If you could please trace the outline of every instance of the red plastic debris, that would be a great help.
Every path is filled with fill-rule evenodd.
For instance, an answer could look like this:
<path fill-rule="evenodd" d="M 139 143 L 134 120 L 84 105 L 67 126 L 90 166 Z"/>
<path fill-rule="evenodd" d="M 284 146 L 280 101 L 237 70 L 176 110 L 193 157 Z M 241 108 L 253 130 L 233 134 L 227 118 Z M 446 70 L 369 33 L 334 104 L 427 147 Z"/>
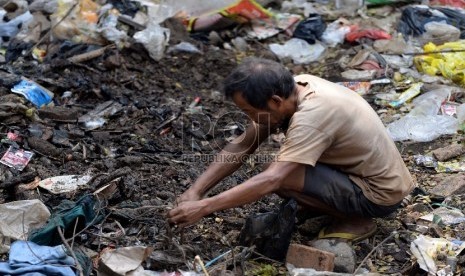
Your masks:
<path fill-rule="evenodd" d="M 368 38 L 376 40 L 381 39 L 390 39 L 393 37 L 392 36 L 384 31 L 377 29 L 367 29 L 363 30 L 355 30 L 347 34 L 346 33 L 345 39 L 349 42 L 354 42 L 361 38 Z"/>

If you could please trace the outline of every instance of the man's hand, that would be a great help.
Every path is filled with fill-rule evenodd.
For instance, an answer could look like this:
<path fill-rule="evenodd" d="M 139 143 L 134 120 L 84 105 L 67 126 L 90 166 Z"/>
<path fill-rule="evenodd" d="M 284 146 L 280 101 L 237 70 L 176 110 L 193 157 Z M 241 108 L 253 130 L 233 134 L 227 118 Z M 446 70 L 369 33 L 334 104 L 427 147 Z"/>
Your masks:
<path fill-rule="evenodd" d="M 181 202 L 190 201 L 197 201 L 201 199 L 202 198 L 200 194 L 198 192 L 191 190 L 193 189 L 188 189 L 176 199 L 177 204 L 180 204 Z"/>
<path fill-rule="evenodd" d="M 194 224 L 198 221 L 203 217 L 209 214 L 208 210 L 208 206 L 205 200 L 199 200 L 195 201 L 185 201 L 180 203 L 177 207 L 170 211 L 169 211 L 167 216 L 170 223 L 175 224 L 181 227 L 183 227 Z"/>

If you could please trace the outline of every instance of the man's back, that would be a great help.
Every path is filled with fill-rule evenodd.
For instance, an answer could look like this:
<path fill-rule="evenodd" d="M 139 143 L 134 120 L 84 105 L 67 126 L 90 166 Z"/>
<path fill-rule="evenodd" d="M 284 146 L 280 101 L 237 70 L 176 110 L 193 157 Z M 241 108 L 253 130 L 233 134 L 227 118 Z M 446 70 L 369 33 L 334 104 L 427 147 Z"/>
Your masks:
<path fill-rule="evenodd" d="M 282 147 L 278 159 L 280 161 L 289 161 L 313 165 L 318 161 L 332 166 L 347 174 L 360 187 L 367 198 L 380 205 L 390 205 L 398 202 L 413 189 L 414 183 L 395 145 L 378 116 L 366 101 L 353 91 L 341 86 L 311 75 L 300 75 L 294 78 L 298 84 L 306 88 L 298 94 L 298 106 L 297 111 L 292 117 L 286 137 L 286 141 Z"/>

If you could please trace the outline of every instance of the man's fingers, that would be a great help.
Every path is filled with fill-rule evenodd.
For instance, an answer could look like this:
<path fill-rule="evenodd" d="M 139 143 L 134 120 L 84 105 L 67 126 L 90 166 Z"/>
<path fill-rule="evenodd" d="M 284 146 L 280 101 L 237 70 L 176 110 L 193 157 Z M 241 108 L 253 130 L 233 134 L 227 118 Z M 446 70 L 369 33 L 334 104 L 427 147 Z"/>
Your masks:
<path fill-rule="evenodd" d="M 185 220 L 181 215 L 177 215 L 175 216 L 169 217 L 168 220 L 169 223 L 178 225 L 179 227 Z"/>
<path fill-rule="evenodd" d="M 173 217 L 179 214 L 180 210 L 179 208 L 175 208 L 173 209 L 169 211 L 168 210 L 167 216 L 172 218 Z"/>

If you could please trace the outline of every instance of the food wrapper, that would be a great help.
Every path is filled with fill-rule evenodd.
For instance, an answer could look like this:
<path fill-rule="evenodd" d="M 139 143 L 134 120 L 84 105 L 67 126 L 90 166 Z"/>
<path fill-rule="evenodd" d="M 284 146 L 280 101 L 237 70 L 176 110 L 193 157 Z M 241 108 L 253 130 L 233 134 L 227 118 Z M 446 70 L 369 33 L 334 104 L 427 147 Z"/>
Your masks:
<path fill-rule="evenodd" d="M 22 171 L 27 165 L 35 153 L 27 151 L 17 148 L 10 146 L 6 153 L 4 155 L 0 160 L 0 163 L 4 164 L 17 170 Z"/>
<path fill-rule="evenodd" d="M 417 96 L 421 92 L 421 88 L 423 85 L 424 84 L 420 82 L 414 84 L 408 89 L 402 93 L 400 95 L 396 100 L 390 102 L 389 105 L 392 107 L 398 107 L 404 103 L 412 99 Z"/>
<path fill-rule="evenodd" d="M 369 90 L 371 86 L 371 83 L 369 82 L 340 82 L 337 84 L 339 84 L 350 89 L 354 91 L 360 95 L 365 95 L 369 93 Z"/>
<path fill-rule="evenodd" d="M 437 162 L 437 164 L 436 171 L 441 173 L 458 172 L 465 172 L 465 162 L 453 161 L 449 161 L 447 162 Z"/>

